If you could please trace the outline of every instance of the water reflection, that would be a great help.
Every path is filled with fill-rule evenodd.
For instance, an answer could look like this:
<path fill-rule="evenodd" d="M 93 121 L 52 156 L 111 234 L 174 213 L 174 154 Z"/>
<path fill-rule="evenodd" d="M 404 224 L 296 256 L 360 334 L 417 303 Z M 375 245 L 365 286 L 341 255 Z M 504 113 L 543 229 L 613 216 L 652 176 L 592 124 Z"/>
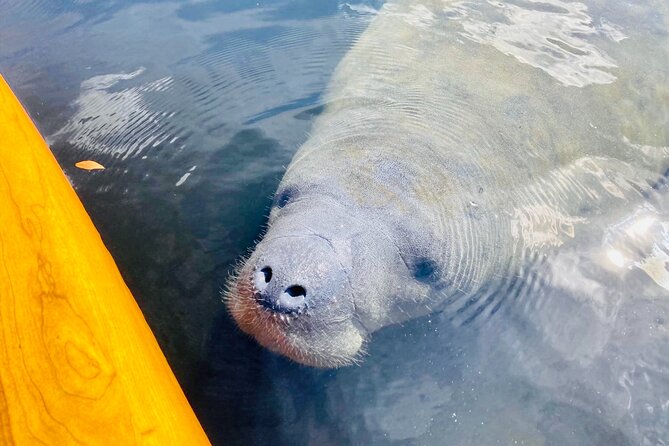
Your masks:
<path fill-rule="evenodd" d="M 513 1 L 461 2 L 422 1 L 405 8 L 380 2 L 302 1 L 127 1 L 93 2 L 48 1 L 0 2 L 0 67 L 43 131 L 114 255 L 214 444 L 666 444 L 669 433 L 669 293 L 669 224 L 666 177 L 647 166 L 659 166 L 667 160 L 667 111 L 666 4 L 642 1 L 629 15 L 620 2 Z M 459 69 L 434 89 L 411 88 L 401 102 L 378 96 L 384 115 L 404 114 L 409 130 L 430 129 L 437 139 L 460 142 L 468 134 L 463 153 L 478 153 L 492 147 L 576 147 L 579 133 L 587 153 L 549 174 L 535 178 L 508 203 L 509 233 L 517 253 L 523 251 L 524 265 L 503 283 L 481 289 L 476 298 L 456 300 L 446 310 L 376 332 L 363 365 L 327 372 L 304 368 L 269 353 L 239 333 L 220 303 L 219 291 L 237 261 L 261 234 L 273 192 L 296 149 L 309 137 L 313 121 L 328 107 L 345 107 L 351 97 L 365 97 L 375 85 L 396 82 L 403 65 L 437 66 L 438 57 L 423 59 L 419 43 L 449 32 L 457 36 L 458 49 L 434 53 L 458 64 L 466 54 L 484 55 L 474 72 L 482 73 L 493 64 L 527 66 L 560 84 L 560 94 L 535 97 L 524 91 L 503 91 L 523 69 L 495 72 L 496 85 L 465 89 L 456 84 L 476 85 L 476 76 Z M 386 15 L 406 22 L 418 37 L 396 51 L 392 41 L 376 42 L 367 74 L 352 62 L 339 68 L 335 86 L 356 76 L 368 77 L 339 96 L 325 89 L 338 63 L 375 18 Z M 509 153 L 537 168 L 557 161 L 540 150 Z M 600 108 L 563 109 L 556 103 L 595 94 Z M 90 157 L 108 166 L 104 172 L 87 173 L 73 168 L 74 162 Z M 485 204 L 476 195 L 465 202 L 472 220 L 485 218 Z M 499 94 L 500 101 L 488 109 L 475 101 L 481 89 Z M 482 171 L 486 161 L 460 159 L 458 165 L 467 175 Z M 505 137 L 487 132 L 490 117 L 515 129 Z M 470 230 L 454 249 L 483 249 Z M 620 155 L 618 160 L 597 156 L 614 146 Z M 417 195 L 436 196 L 428 183 Z M 333 139 L 351 130 L 343 126 L 333 130 Z M 632 160 L 643 159 L 644 169 L 634 169 Z M 461 266 L 476 270 L 476 261 Z M 440 174 L 426 167 L 425 176 Z"/>
<path fill-rule="evenodd" d="M 627 37 L 618 26 L 602 17 L 597 25 L 588 13 L 588 8 L 584 3 L 558 1 L 544 2 L 535 0 L 512 2 L 491 1 L 486 2 L 456 2 L 448 12 L 462 22 L 463 36 L 476 42 L 489 44 L 524 63 L 540 68 L 567 86 L 576 86 L 580 87 L 590 84 L 608 84 L 617 79 L 609 69 L 617 67 L 616 62 L 587 38 L 599 35 L 605 36 L 617 42 Z M 495 21 L 491 21 L 489 17 L 500 17 Z M 487 8 L 495 11 L 480 11 Z"/>
<path fill-rule="evenodd" d="M 128 81 L 140 75 L 146 70 L 142 67 L 132 73 L 95 76 L 82 82 L 80 97 L 73 102 L 77 112 L 61 130 L 50 136 L 50 141 L 66 140 L 71 144 L 85 147 L 95 154 L 107 154 L 123 159 L 132 156 L 139 156 L 149 147 L 156 147 L 164 143 L 173 144 L 180 138 L 170 132 L 175 129 L 169 129 L 167 123 L 177 112 L 159 111 L 151 111 L 144 98 L 151 95 L 158 96 L 170 90 L 173 79 L 166 77 L 141 85 L 127 88 L 117 91 L 111 90 L 121 81 Z"/>

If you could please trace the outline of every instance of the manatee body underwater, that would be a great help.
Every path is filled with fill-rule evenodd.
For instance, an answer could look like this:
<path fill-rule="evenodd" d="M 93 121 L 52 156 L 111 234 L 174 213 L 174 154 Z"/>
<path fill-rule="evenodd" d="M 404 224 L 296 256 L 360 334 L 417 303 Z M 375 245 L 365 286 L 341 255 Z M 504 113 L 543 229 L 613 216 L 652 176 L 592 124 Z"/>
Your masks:
<path fill-rule="evenodd" d="M 239 327 L 267 348 L 308 366 L 337 367 L 361 361 L 373 331 L 434 312 L 446 312 L 459 324 L 489 318 L 512 301 L 529 301 L 548 287 L 580 278 L 563 265 L 577 260 L 596 271 L 598 283 L 616 283 L 631 270 L 644 276 L 652 296 L 668 296 L 667 249 L 655 236 L 662 233 L 669 148 L 669 4 L 662 1 L 619 2 L 611 0 L 586 2 L 398 1 L 386 3 L 338 65 L 308 139 L 296 153 L 275 194 L 266 233 L 230 281 L 224 300 Z M 650 235 L 639 236 L 639 225 L 662 227 Z M 611 287 L 598 293 L 618 296 Z"/>

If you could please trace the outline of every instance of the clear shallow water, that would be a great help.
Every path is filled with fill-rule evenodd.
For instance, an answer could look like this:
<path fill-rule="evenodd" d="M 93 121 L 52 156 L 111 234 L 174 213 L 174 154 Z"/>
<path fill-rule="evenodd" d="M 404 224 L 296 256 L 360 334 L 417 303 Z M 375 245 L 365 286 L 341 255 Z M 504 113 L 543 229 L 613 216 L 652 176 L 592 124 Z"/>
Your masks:
<path fill-rule="evenodd" d="M 492 295 L 491 305 L 424 317 L 375 333 L 364 364 L 335 371 L 320 371 L 302 367 L 266 352 L 237 330 L 220 302 L 219 292 L 236 260 L 249 249 L 262 230 L 274 190 L 297 147 L 307 139 L 314 118 L 321 112 L 325 88 L 335 67 L 375 15 L 381 3 L 307 2 L 19 2 L 0 2 L 0 69 L 40 127 L 105 239 L 212 441 L 216 444 L 662 444 L 669 442 L 669 336 L 666 324 L 669 301 L 666 270 L 668 205 L 661 176 L 653 194 L 610 212 L 580 232 L 579 222 L 535 208 L 517 216 L 527 246 L 568 242 L 578 229 L 576 241 L 535 269 L 536 282 L 525 271 L 518 274 L 524 283 Z M 617 82 L 621 57 L 591 42 L 617 42 L 632 34 L 615 12 L 599 7 L 584 11 L 579 3 L 558 2 L 473 5 L 459 1 L 445 12 L 460 26 L 463 44 L 484 44 L 550 75 L 565 86 L 607 85 Z M 666 39 L 667 26 L 643 6 L 649 36 Z M 108 168 L 92 174 L 74 169 L 73 163 L 91 157 Z M 648 152 L 669 144 L 657 135 L 629 143 Z M 666 119 L 666 95 L 651 99 L 640 92 L 641 101 L 656 100 L 650 110 L 660 110 L 659 119 Z M 431 16 L 418 9 L 406 17 L 429 30 Z M 537 36 L 550 17 L 550 41 Z M 467 323 L 477 308 L 486 308 L 485 315 Z M 488 316 L 500 301 L 504 311 Z"/>

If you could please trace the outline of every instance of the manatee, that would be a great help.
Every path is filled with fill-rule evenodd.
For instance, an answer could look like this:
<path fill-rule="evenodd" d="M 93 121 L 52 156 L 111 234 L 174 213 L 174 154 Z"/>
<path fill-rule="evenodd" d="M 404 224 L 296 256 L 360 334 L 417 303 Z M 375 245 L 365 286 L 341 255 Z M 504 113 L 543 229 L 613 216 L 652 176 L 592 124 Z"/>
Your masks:
<path fill-rule="evenodd" d="M 669 5 L 664 1 L 617 2 L 613 0 L 578 2 L 529 0 L 464 2 L 428 0 L 386 2 L 337 66 L 308 139 L 296 153 L 277 189 L 264 235 L 230 280 L 224 301 L 239 327 L 267 348 L 304 364 L 319 367 L 338 367 L 362 361 L 372 332 L 434 312 L 446 312 L 462 323 L 492 317 L 505 302 L 539 293 L 554 279 L 533 276 L 532 267 L 568 257 L 581 246 L 603 246 L 610 223 L 624 220 L 630 209 L 652 205 L 654 195 L 664 193 L 669 157 Z M 615 251 L 604 251 L 598 259 L 607 274 L 618 275 L 621 262 Z M 655 286 L 669 287 L 666 269 L 656 269 Z M 661 263 L 662 255 L 649 253 L 646 258 Z"/>

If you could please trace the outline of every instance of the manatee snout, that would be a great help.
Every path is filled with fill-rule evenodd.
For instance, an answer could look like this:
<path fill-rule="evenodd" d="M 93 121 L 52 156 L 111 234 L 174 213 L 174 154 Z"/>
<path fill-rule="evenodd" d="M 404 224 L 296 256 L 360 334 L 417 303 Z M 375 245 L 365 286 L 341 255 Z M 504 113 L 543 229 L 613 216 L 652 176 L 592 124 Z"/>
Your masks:
<path fill-rule="evenodd" d="M 267 239 L 256 248 L 253 271 L 254 298 L 269 312 L 296 317 L 304 313 L 311 307 L 335 306 L 339 300 L 350 294 L 350 290 L 346 286 L 346 273 L 336 259 L 337 255 L 325 240 L 316 236 L 283 236 L 275 239 Z"/>
<path fill-rule="evenodd" d="M 364 352 L 364 345 L 370 334 L 384 326 L 402 321 L 425 310 L 421 300 L 430 285 L 416 279 L 406 265 L 415 255 L 416 238 L 395 220 L 395 226 L 388 225 L 379 213 L 361 205 L 343 193 L 327 194 L 303 186 L 299 198 L 273 206 L 267 232 L 230 282 L 225 299 L 231 314 L 241 329 L 269 349 L 304 364 L 319 367 L 337 367 L 359 362 Z M 336 185 L 329 185 L 328 191 L 342 190 Z"/>
<path fill-rule="evenodd" d="M 281 217 L 270 229 L 231 281 L 226 297 L 227 306 L 239 327 L 269 349 L 304 364 L 320 367 L 337 367 L 355 362 L 360 355 L 367 333 L 357 318 L 353 291 L 350 280 L 350 257 L 345 250 L 336 249 L 337 239 L 326 230 L 315 226 L 291 225 L 295 221 L 305 222 L 304 218 L 285 218 Z"/>
<path fill-rule="evenodd" d="M 256 300 L 269 310 L 284 314 L 300 314 L 306 309 L 307 301 L 306 289 L 301 285 L 291 285 L 282 291 L 273 291 L 267 288 L 273 277 L 273 271 L 271 266 L 265 266 L 261 268 L 256 267 L 254 275 L 254 284 Z"/>

